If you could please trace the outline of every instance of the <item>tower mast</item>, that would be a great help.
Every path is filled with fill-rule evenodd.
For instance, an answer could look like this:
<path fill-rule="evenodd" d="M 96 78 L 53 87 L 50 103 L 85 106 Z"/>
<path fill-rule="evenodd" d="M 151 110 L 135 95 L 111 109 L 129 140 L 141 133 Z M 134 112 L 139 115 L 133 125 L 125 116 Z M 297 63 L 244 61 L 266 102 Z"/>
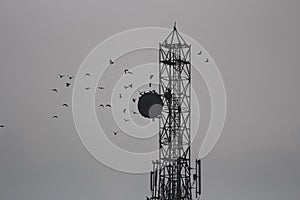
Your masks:
<path fill-rule="evenodd" d="M 152 192 L 150 199 L 167 200 L 192 200 L 192 188 L 193 184 L 191 180 L 191 128 L 191 45 L 187 44 L 178 31 L 175 23 L 172 31 L 163 42 L 159 44 L 159 93 L 163 97 L 163 107 L 159 122 L 159 159 L 153 162 L 153 170 L 150 177 L 150 188 Z M 194 183 L 198 178 L 198 184 L 196 184 L 196 197 L 200 192 L 200 173 L 193 175 Z M 196 161 L 196 165 L 200 165 L 200 161 Z"/>

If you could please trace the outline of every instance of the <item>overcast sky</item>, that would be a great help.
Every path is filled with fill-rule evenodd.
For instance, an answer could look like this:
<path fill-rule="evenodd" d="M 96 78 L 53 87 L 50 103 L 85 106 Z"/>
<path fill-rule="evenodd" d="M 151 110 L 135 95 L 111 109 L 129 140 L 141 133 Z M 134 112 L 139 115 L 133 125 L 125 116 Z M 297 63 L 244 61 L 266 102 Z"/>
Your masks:
<path fill-rule="evenodd" d="M 150 26 L 170 28 L 176 20 L 179 29 L 196 40 L 206 48 L 218 66 L 224 81 L 227 97 L 227 117 L 221 138 L 212 152 L 203 162 L 203 199 L 210 200 L 262 199 L 267 200 L 297 200 L 300 195 L 300 77 L 300 24 L 300 0 L 255 0 L 251 1 L 231 0 L 180 1 L 162 0 L 142 1 L 138 0 L 102 1 L 54 0 L 50 1 L 30 0 L 0 0 L 0 124 L 6 124 L 5 128 L 0 130 L 0 199 L 7 200 L 87 200 L 96 199 L 107 200 L 126 199 L 141 200 L 150 194 L 148 174 L 135 175 L 122 173 L 108 168 L 92 157 L 82 144 L 76 131 L 71 110 L 61 108 L 62 103 L 71 104 L 72 89 L 64 87 L 64 82 L 58 78 L 58 73 L 75 75 L 84 59 L 91 50 L 102 41 L 116 33 L 133 28 Z M 61 89 L 60 95 L 55 96 L 50 91 L 53 87 Z M 60 114 L 60 120 L 51 120 L 53 114 Z"/>

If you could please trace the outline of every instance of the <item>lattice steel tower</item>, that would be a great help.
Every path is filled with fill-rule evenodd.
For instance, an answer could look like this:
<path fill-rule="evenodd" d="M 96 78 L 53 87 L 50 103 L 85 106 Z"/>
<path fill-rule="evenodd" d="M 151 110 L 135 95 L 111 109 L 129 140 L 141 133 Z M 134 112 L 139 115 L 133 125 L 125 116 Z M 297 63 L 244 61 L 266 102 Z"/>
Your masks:
<path fill-rule="evenodd" d="M 194 168 L 191 167 L 191 77 L 191 45 L 187 44 L 178 31 L 175 24 L 173 30 L 163 42 L 159 44 L 159 94 L 163 100 L 162 111 L 159 117 L 159 159 L 153 162 L 153 170 L 150 175 L 150 188 L 152 193 L 151 197 L 147 197 L 147 199 L 158 200 L 190 200 L 195 197 L 199 197 L 201 193 L 201 173 L 201 166 L 200 160 L 196 160 L 195 174 L 191 175 Z M 193 190 L 195 190 L 195 196 L 191 195 Z"/>

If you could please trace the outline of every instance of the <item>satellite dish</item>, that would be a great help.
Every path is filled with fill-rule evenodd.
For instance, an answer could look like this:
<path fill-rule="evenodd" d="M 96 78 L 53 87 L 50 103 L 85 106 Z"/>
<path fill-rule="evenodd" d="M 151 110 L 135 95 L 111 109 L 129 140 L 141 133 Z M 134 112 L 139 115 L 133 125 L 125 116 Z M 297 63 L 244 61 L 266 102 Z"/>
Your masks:
<path fill-rule="evenodd" d="M 161 114 L 163 106 L 163 102 L 159 94 L 155 91 L 152 91 L 144 93 L 139 97 L 138 104 L 138 110 L 141 115 L 146 118 L 155 118 L 157 117 Z"/>

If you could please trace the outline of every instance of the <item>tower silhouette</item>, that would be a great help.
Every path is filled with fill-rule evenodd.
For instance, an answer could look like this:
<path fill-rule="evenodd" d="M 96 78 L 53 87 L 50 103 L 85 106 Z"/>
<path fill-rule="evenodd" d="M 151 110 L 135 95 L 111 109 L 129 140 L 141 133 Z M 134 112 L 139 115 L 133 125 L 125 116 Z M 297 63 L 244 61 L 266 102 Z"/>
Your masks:
<path fill-rule="evenodd" d="M 191 82 L 191 45 L 187 44 L 176 28 L 175 23 L 173 29 L 163 42 L 159 44 L 159 91 L 158 95 L 163 99 L 162 111 L 159 117 L 159 156 L 158 160 L 153 161 L 153 171 L 150 172 L 150 184 L 151 196 L 146 199 L 157 200 L 191 200 L 195 197 L 200 197 L 201 191 L 201 160 L 196 160 L 196 164 L 195 169 L 191 167 Z M 195 173 L 191 174 L 193 170 Z M 192 195 L 193 191 L 195 196 Z"/>

